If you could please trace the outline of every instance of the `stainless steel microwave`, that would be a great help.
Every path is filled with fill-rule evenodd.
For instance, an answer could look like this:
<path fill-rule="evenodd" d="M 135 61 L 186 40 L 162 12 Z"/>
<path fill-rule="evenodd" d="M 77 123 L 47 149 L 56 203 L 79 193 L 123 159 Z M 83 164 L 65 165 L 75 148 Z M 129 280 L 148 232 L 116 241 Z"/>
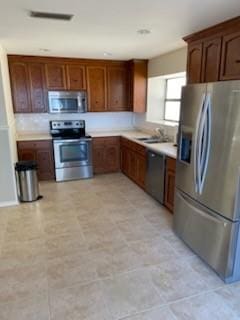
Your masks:
<path fill-rule="evenodd" d="M 48 97 L 49 113 L 82 113 L 87 112 L 87 95 L 85 91 L 48 91 Z"/>

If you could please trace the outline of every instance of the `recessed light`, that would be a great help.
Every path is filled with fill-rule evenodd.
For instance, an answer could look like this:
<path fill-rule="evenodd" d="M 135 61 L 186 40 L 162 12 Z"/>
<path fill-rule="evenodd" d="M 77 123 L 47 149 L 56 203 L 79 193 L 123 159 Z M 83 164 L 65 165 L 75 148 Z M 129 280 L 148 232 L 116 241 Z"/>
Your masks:
<path fill-rule="evenodd" d="M 45 52 L 49 52 L 50 50 L 51 49 L 43 48 L 39 48 L 40 51 Z"/>
<path fill-rule="evenodd" d="M 107 57 L 113 56 L 112 55 L 112 53 L 108 52 L 104 52 L 103 55 Z"/>
<path fill-rule="evenodd" d="M 137 30 L 137 33 L 141 35 L 147 35 L 151 33 L 151 30 L 147 29 L 141 29 Z"/>

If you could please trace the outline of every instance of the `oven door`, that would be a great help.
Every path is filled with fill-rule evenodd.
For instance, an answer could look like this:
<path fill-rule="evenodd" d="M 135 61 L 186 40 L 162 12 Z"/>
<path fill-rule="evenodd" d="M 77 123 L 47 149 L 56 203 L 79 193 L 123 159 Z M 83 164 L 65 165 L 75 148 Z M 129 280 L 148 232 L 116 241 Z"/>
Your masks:
<path fill-rule="evenodd" d="M 91 139 L 84 139 L 79 140 L 55 140 L 54 143 L 54 151 L 55 165 L 56 169 L 65 168 L 85 166 L 91 166 L 92 164 L 92 146 Z"/>
<path fill-rule="evenodd" d="M 50 91 L 48 92 L 49 112 L 52 113 L 83 113 L 87 111 L 87 106 L 86 93 L 83 91 L 79 92 L 63 91 L 56 92 L 58 91 Z"/>

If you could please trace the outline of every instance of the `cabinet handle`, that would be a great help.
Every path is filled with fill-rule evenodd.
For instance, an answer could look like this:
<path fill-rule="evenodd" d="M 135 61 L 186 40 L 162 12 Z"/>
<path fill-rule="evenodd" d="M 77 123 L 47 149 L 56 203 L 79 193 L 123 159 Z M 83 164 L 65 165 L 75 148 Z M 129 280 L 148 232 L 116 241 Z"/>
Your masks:
<path fill-rule="evenodd" d="M 239 63 L 240 63 L 240 59 L 238 59 L 234 62 Z"/>

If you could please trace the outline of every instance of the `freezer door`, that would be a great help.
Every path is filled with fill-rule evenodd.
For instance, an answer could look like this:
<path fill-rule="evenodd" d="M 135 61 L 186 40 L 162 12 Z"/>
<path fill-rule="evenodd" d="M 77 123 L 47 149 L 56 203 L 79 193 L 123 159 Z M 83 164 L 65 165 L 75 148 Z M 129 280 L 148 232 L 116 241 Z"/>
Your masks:
<path fill-rule="evenodd" d="M 231 282 L 240 279 L 239 257 L 239 249 L 238 240 L 239 222 L 234 223 L 218 215 L 204 207 L 186 195 L 177 190 L 175 198 L 174 230 L 181 239 L 216 271 L 224 281 Z"/>
<path fill-rule="evenodd" d="M 228 81 L 208 84 L 204 104 L 195 118 L 196 124 L 192 142 L 192 154 L 190 163 L 181 160 L 181 155 L 179 152 L 177 167 L 177 187 L 210 209 L 220 214 L 233 221 L 238 221 L 240 214 L 240 190 L 239 186 L 240 160 L 240 81 Z M 185 120 L 184 115 L 181 121 L 181 138 L 187 133 L 185 127 L 189 122 Z M 184 105 L 183 110 L 186 109 Z"/>

